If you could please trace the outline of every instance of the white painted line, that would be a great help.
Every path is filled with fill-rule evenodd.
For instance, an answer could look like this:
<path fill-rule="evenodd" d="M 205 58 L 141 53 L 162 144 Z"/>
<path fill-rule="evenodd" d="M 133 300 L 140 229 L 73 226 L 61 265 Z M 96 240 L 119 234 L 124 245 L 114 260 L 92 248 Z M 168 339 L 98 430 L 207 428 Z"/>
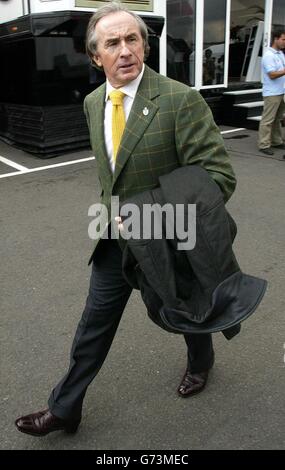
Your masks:
<path fill-rule="evenodd" d="M 245 128 L 239 128 L 235 129 L 226 131 L 221 131 L 221 134 L 225 134 L 237 132 L 242 131 L 247 129 Z"/>
<path fill-rule="evenodd" d="M 15 168 L 19 170 L 20 171 L 8 173 L 0 175 L 0 179 L 2 178 L 6 178 L 25 174 L 37 172 L 49 169 L 66 166 L 73 165 L 79 163 L 95 160 L 95 156 L 82 159 L 54 164 L 55 165 L 48 165 L 46 166 L 29 169 L 21 165 L 19 165 L 5 158 L 0 156 L 0 161 L 14 167 Z M 247 129 L 245 128 L 236 128 L 238 129 L 234 129 L 226 131 L 221 131 L 221 134 L 225 134 L 237 132 L 242 131 Z M 10 162 L 11 163 L 6 163 L 6 162 Z"/>
<path fill-rule="evenodd" d="M 0 161 L 6 165 L 10 166 L 20 171 L 24 171 L 27 170 L 27 167 L 23 166 L 12 161 L 4 157 L 0 156 Z"/>
<path fill-rule="evenodd" d="M 75 164 L 83 162 L 90 161 L 95 159 L 95 157 L 87 157 L 89 158 L 80 159 L 66 162 L 58 163 L 53 165 L 49 165 L 41 167 L 30 169 L 26 169 L 28 170 L 24 172 L 26 173 L 35 172 L 45 170 L 47 169 L 61 167 Z"/>
<path fill-rule="evenodd" d="M 71 161 L 59 163 L 57 164 L 44 166 L 31 169 L 26 168 L 21 171 L 13 172 L 0 175 L 0 178 L 5 178 L 13 176 L 22 175 L 41 171 L 46 170 L 52 168 L 62 167 L 84 162 L 95 160 L 95 156 L 91 157 L 90 157 L 82 159 Z"/>
<path fill-rule="evenodd" d="M 26 173 L 24 172 L 16 171 L 18 172 L 13 172 L 0 175 L 0 178 L 6 178 L 11 176 L 22 175 Z"/>

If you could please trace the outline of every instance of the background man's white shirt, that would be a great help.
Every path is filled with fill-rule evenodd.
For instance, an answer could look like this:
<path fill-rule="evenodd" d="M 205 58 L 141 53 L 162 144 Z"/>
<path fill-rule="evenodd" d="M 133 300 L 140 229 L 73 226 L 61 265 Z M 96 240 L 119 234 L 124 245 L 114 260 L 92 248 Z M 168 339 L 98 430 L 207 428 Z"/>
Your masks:
<path fill-rule="evenodd" d="M 276 96 L 284 94 L 285 80 L 285 76 L 279 77 L 281 78 L 272 79 L 269 77 L 269 73 L 272 72 L 282 71 L 285 67 L 285 57 L 283 51 L 278 51 L 271 47 L 269 47 L 262 60 L 263 72 L 263 96 Z"/>

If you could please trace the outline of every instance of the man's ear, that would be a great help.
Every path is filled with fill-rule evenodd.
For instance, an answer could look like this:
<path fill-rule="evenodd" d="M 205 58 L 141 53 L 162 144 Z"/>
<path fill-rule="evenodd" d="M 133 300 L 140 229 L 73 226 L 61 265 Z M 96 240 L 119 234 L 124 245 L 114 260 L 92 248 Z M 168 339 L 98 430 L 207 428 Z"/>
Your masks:
<path fill-rule="evenodd" d="M 102 67 L 102 63 L 98 55 L 93 55 L 93 59 L 97 66 L 101 68 Z"/>

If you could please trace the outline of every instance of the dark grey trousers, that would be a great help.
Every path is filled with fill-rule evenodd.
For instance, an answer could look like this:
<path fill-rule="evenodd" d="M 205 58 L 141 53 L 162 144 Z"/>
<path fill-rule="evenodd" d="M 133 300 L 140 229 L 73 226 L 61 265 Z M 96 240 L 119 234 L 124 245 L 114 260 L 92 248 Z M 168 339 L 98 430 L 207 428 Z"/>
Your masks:
<path fill-rule="evenodd" d="M 125 280 L 122 274 L 122 252 L 116 240 L 101 240 L 96 253 L 96 259 L 93 261 L 89 292 L 84 310 L 73 341 L 70 358 L 70 365 L 67 373 L 53 390 L 50 396 L 48 404 L 51 411 L 54 415 L 64 419 L 81 417 L 83 400 L 88 386 L 100 369 L 110 348 L 123 312 L 132 290 Z M 185 335 L 185 340 L 188 347 L 188 365 L 193 373 L 207 370 L 212 366 L 214 357 L 211 334 L 203 335 Z"/>

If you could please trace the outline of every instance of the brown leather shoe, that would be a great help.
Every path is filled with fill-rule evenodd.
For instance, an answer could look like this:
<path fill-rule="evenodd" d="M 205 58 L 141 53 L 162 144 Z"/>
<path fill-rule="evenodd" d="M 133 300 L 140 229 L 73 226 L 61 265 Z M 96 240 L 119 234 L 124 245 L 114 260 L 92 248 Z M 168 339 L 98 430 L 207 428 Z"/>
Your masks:
<path fill-rule="evenodd" d="M 80 423 L 80 420 L 64 420 L 55 416 L 48 409 L 34 413 L 18 418 L 15 422 L 17 429 L 21 432 L 35 436 L 44 436 L 53 431 L 63 430 L 68 433 L 72 434 L 76 432 L 78 427 Z"/>
<path fill-rule="evenodd" d="M 195 374 L 190 372 L 187 368 L 186 371 L 180 384 L 177 390 L 178 393 L 180 397 L 187 397 L 192 396 L 201 392 L 204 388 L 207 382 L 209 371 L 202 372 L 200 373 L 195 373 Z"/>

